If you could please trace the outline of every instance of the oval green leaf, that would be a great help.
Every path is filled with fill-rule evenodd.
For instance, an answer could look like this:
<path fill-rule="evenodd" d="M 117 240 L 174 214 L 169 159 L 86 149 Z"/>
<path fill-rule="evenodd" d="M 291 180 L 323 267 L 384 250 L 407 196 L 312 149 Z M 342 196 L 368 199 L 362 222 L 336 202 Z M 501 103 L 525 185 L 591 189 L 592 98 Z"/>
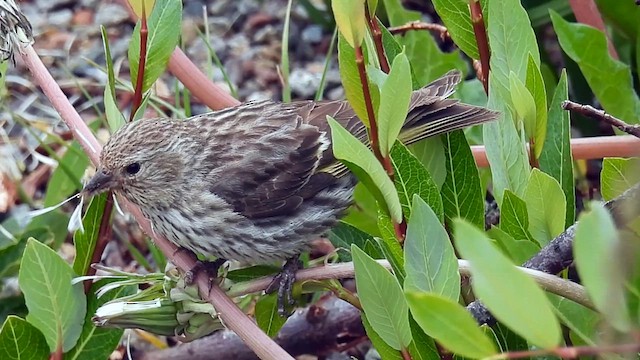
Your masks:
<path fill-rule="evenodd" d="M 480 329 L 475 321 L 468 311 L 457 302 L 433 293 L 422 293 L 410 291 L 406 293 L 406 298 L 414 318 L 426 333 L 452 352 L 468 358 L 484 358 L 497 353 L 493 342 Z"/>
<path fill-rule="evenodd" d="M 86 298 L 80 283 L 74 285 L 70 284 L 74 274 L 70 266 L 57 254 L 45 245 L 30 237 L 27 243 L 21 263 L 19 275 L 19 284 L 24 294 L 26 306 L 30 310 L 26 320 L 42 332 L 52 353 L 60 343 L 64 352 L 72 348 L 76 343 L 81 333 L 86 309 Z"/>
<path fill-rule="evenodd" d="M 484 233 L 465 221 L 459 219 L 454 222 L 454 235 L 456 248 L 462 256 L 471 263 L 472 285 L 474 292 L 497 319 L 534 345 L 545 348 L 551 348 L 557 346 L 561 338 L 561 332 L 559 323 L 545 294 L 532 279 L 519 270 L 496 248 L 492 245 L 490 240 Z"/>
<path fill-rule="evenodd" d="M 13 315 L 7 317 L 0 330 L 0 358 L 5 359 L 36 360 L 48 359 L 50 351 L 46 341 L 42 333 L 32 325 L 26 321 Z"/>
<path fill-rule="evenodd" d="M 404 249 L 406 278 L 404 284 L 405 291 L 422 291 L 436 294 L 457 302 L 460 292 L 460 278 L 457 261 L 452 244 L 442 224 L 432 209 L 420 198 L 420 197 L 414 195 L 412 216 L 408 224 Z"/>
<path fill-rule="evenodd" d="M 380 103 L 377 114 L 377 118 L 379 131 L 379 142 L 380 150 L 383 156 L 388 155 L 398 136 L 407 117 L 408 108 L 412 93 L 411 72 L 408 59 L 403 51 L 394 58 L 392 65 L 391 70 L 381 89 L 380 96 Z"/>
<path fill-rule="evenodd" d="M 529 226 L 529 232 L 541 246 L 545 246 L 565 229 L 565 221 L 566 201 L 562 190 L 558 182 L 552 177 L 544 173 L 538 169 L 533 169 L 525 191 L 524 201 L 526 202 Z"/>
<path fill-rule="evenodd" d="M 388 344 L 394 349 L 399 350 L 406 348 L 412 340 L 408 317 L 408 306 L 406 302 L 399 283 L 392 274 L 356 246 L 352 245 L 351 249 L 354 263 L 357 291 L 365 313 L 373 330 Z"/>
<path fill-rule="evenodd" d="M 369 175 L 372 181 L 380 192 L 386 203 L 389 212 L 393 220 L 400 224 L 402 217 L 402 210 L 397 192 L 393 183 L 388 176 L 380 163 L 366 145 L 361 142 L 345 129 L 334 119 L 327 115 L 327 120 L 331 129 L 332 143 L 334 155 L 337 159 L 344 160 L 357 166 Z"/>
<path fill-rule="evenodd" d="M 359 47 L 363 40 L 366 29 L 365 10 L 365 0 L 341 0 L 339 1 L 332 1 L 331 4 L 337 26 L 340 33 L 342 35 L 352 48 Z"/>
<path fill-rule="evenodd" d="M 631 327 L 629 314 L 625 297 L 625 264 L 620 259 L 622 244 L 617 230 L 611 216 L 600 202 L 590 202 L 590 211 L 583 213 L 578 222 L 574 242 L 574 255 L 580 277 L 595 306 L 605 317 L 608 322 L 618 331 L 627 332 Z"/>

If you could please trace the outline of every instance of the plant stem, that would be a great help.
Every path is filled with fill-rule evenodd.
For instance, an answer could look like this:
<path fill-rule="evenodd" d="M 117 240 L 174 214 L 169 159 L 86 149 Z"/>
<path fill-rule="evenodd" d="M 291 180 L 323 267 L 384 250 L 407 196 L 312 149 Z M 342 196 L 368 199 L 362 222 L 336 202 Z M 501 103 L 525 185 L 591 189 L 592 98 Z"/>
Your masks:
<path fill-rule="evenodd" d="M 481 67 L 481 77 L 480 79 L 487 94 L 488 94 L 488 80 L 490 68 L 489 62 L 490 56 L 489 44 L 486 29 L 484 22 L 481 5 L 479 0 L 469 0 L 469 4 L 471 16 L 471 19 L 480 57 Z"/>
<path fill-rule="evenodd" d="M 371 147 L 376 157 L 380 162 L 384 164 L 384 160 L 381 154 L 379 146 L 379 137 L 373 104 L 369 88 L 364 62 L 364 58 L 361 45 L 355 48 L 356 62 L 362 87 L 369 125 L 370 138 Z"/>
<path fill-rule="evenodd" d="M 129 122 L 133 121 L 136 112 L 142 103 L 143 93 L 144 78 L 147 54 L 148 29 L 144 4 L 144 0 L 142 3 L 142 13 L 140 33 L 140 40 L 139 63 L 135 88 L 130 117 Z"/>
<path fill-rule="evenodd" d="M 373 37 L 376 50 L 377 56 L 380 62 L 381 70 L 388 74 L 390 72 L 390 68 L 388 60 L 385 53 L 382 41 L 382 33 L 379 26 L 378 21 L 374 14 L 373 18 L 369 13 L 368 8 L 365 4 L 365 13 L 366 19 Z"/>

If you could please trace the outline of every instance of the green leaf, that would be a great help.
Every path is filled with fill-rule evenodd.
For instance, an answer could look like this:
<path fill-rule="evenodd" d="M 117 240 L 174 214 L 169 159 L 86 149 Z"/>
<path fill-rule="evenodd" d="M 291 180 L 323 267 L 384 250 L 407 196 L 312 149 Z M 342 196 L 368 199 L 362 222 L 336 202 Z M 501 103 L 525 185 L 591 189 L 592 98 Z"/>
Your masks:
<path fill-rule="evenodd" d="M 365 313 L 362 313 L 362 322 L 366 332 L 367 336 L 373 345 L 380 355 L 382 360 L 403 360 L 401 353 L 397 350 L 388 345 L 375 331 L 368 320 Z"/>
<path fill-rule="evenodd" d="M 55 351 L 58 345 L 62 345 L 62 349 L 65 353 L 75 345 L 81 333 L 86 309 L 86 299 L 81 284 L 76 284 L 72 286 L 71 281 L 74 274 L 69 265 L 52 250 L 31 237 L 28 242 L 21 262 L 19 276 L 19 284 L 24 294 L 26 304 L 29 310 L 27 320 L 42 332 L 49 346 L 51 352 Z"/>
<path fill-rule="evenodd" d="M 377 221 L 378 223 L 378 205 L 375 198 L 363 183 L 359 181 L 356 185 L 353 196 L 354 202 L 353 206 L 351 206 L 347 215 L 341 219 L 342 221 L 372 236 L 380 236 Z"/>
<path fill-rule="evenodd" d="M 565 229 L 566 207 L 566 200 L 558 182 L 552 177 L 544 173 L 538 169 L 533 169 L 525 192 L 524 201 L 526 202 L 529 224 L 529 232 L 533 237 L 541 246 L 545 246 Z"/>
<path fill-rule="evenodd" d="M 408 224 L 404 248 L 406 278 L 404 282 L 404 290 L 423 291 L 437 294 L 454 301 L 458 300 L 460 293 L 460 278 L 457 259 L 452 245 L 446 231 L 435 213 L 421 198 L 416 195 L 413 200 L 413 215 Z"/>
<path fill-rule="evenodd" d="M 471 358 L 482 358 L 490 356 L 497 352 L 493 342 L 482 332 L 469 312 L 456 301 L 431 293 L 407 292 L 406 297 L 413 317 L 426 333 L 447 349 L 458 355 Z"/>
<path fill-rule="evenodd" d="M 336 249 L 343 249 L 337 252 L 340 262 L 348 262 L 353 260 L 349 251 L 351 244 L 355 244 L 366 251 L 371 256 L 375 258 L 380 258 L 379 254 L 372 254 L 366 250 L 370 248 L 370 244 L 374 244 L 372 237 L 368 234 L 344 222 L 340 222 L 330 230 L 327 236 Z"/>
<path fill-rule="evenodd" d="M 573 173 L 573 161 L 570 143 L 571 138 L 569 112 L 562 109 L 561 104 L 563 101 L 568 99 L 568 91 L 566 71 L 563 70 L 559 81 L 550 104 L 547 126 L 547 134 L 544 146 L 541 154 L 539 158 L 540 169 L 555 178 L 561 186 L 566 200 L 566 212 L 565 227 L 572 225 L 575 220 L 575 189 Z"/>
<path fill-rule="evenodd" d="M 255 305 L 255 318 L 258 325 L 269 337 L 274 337 L 279 331 L 287 320 L 287 317 L 281 317 L 278 313 L 277 298 L 277 294 L 273 293 L 262 297 Z"/>
<path fill-rule="evenodd" d="M 395 176 L 394 181 L 400 200 L 405 218 L 410 219 L 411 215 L 412 197 L 417 194 L 428 204 L 437 215 L 439 219 L 443 220 L 443 206 L 438 187 L 434 182 L 429 173 L 416 157 L 400 142 L 396 142 L 391 151 L 391 158 L 394 169 Z"/>
<path fill-rule="evenodd" d="M 235 283 L 250 281 L 258 278 L 278 273 L 282 268 L 271 265 L 254 265 L 256 266 L 246 267 L 229 271 L 226 276 L 227 278 Z"/>
<path fill-rule="evenodd" d="M 181 33 L 182 1 L 176 0 L 157 0 L 149 17 L 147 25 L 148 27 L 147 50 L 142 92 L 145 93 L 164 71 L 171 55 L 178 44 L 179 37 Z M 137 78 L 140 56 L 140 37 L 141 21 L 138 21 L 131 38 L 128 53 L 132 81 L 134 85 Z"/>
<path fill-rule="evenodd" d="M 491 51 L 490 66 L 493 80 L 488 81 L 505 100 L 509 98 L 509 79 L 511 71 L 515 74 L 516 78 L 522 81 L 526 80 L 527 62 L 530 53 L 536 65 L 540 63 L 537 41 L 527 13 L 521 4 L 520 0 L 504 0 L 500 1 L 489 1 L 488 8 L 488 34 Z M 490 90 L 490 95 L 496 95 Z"/>
<path fill-rule="evenodd" d="M 96 327 L 91 320 L 97 309 L 108 301 L 135 293 L 138 289 L 132 286 L 119 287 L 108 292 L 98 299 L 95 294 L 98 289 L 108 282 L 104 280 L 100 280 L 92 285 L 88 294 L 87 311 L 82 332 L 76 346 L 65 355 L 65 360 L 102 359 L 107 359 L 118 345 L 125 330 L 114 328 Z"/>
<path fill-rule="evenodd" d="M 605 158 L 603 161 L 603 166 L 601 174 L 601 192 L 604 200 L 610 200 L 620 195 L 625 191 L 640 181 L 640 158 L 632 158 L 628 159 L 620 158 Z"/>
<path fill-rule="evenodd" d="M 492 172 L 493 194 L 501 207 L 505 190 L 509 190 L 522 197 L 529 175 L 530 169 L 528 158 L 523 139 L 517 131 L 510 111 L 505 107 L 505 103 L 508 99 L 501 100 L 495 91 L 496 87 L 492 71 L 489 82 L 490 86 L 488 108 L 500 111 L 504 115 L 500 120 L 483 124 L 483 136 L 487 156 Z"/>
<path fill-rule="evenodd" d="M 404 53 L 400 53 L 394 59 L 392 65 L 391 70 L 381 89 L 380 96 L 380 103 L 377 114 L 379 142 L 380 150 L 383 156 L 388 155 L 398 136 L 407 117 L 408 108 L 411 97 L 412 89 L 410 68 L 408 60 Z"/>
<path fill-rule="evenodd" d="M 520 130 L 524 124 L 525 136 L 529 139 L 534 137 L 536 126 L 536 105 L 533 97 L 522 81 L 518 78 L 514 72 L 510 72 L 509 80 L 511 99 L 516 116 L 515 121 L 517 130 Z"/>
<path fill-rule="evenodd" d="M 9 62 L 10 61 L 4 61 L 0 62 L 0 100 L 2 100 L 6 95 L 6 89 L 5 85 L 7 70 Z"/>
<path fill-rule="evenodd" d="M 108 81 L 105 87 L 104 94 L 104 102 L 106 117 L 110 130 L 113 132 L 125 124 L 125 120 L 116 103 L 115 88 L 115 77 L 112 58 L 109 44 L 108 35 L 105 27 L 101 25 L 100 30 L 101 28 L 102 39 L 105 55 L 106 66 L 108 78 Z"/>
<path fill-rule="evenodd" d="M 408 148 L 427 170 L 429 174 L 439 189 L 442 187 L 447 176 L 446 164 L 446 158 L 443 143 L 441 140 L 441 135 L 425 139 L 424 139 L 416 143 L 409 145 Z"/>
<path fill-rule="evenodd" d="M 562 322 L 564 326 L 568 327 L 571 331 L 573 336 L 577 336 L 583 344 L 590 346 L 596 346 L 599 340 L 599 325 L 601 325 L 601 317 L 598 313 L 579 304 L 560 296 L 548 293 L 547 295 L 555 309 L 556 313 Z"/>
<path fill-rule="evenodd" d="M 408 318 L 408 307 L 403 295 L 400 285 L 392 274 L 356 246 L 352 245 L 352 254 L 354 263 L 357 291 L 367 318 L 375 332 L 388 344 L 394 349 L 399 350 L 405 348 L 411 343 L 412 339 Z"/>
<path fill-rule="evenodd" d="M 0 330 L 0 358 L 5 359 L 36 360 L 48 359 L 50 351 L 46 341 L 42 333 L 35 327 L 24 320 L 13 315 L 7 317 Z"/>
<path fill-rule="evenodd" d="M 541 71 L 531 54 L 529 54 L 526 78 L 526 87 L 532 96 L 535 104 L 535 130 L 534 134 L 535 144 L 535 154 L 536 158 L 539 158 L 545 142 L 547 130 L 547 98 L 545 86 Z"/>
<path fill-rule="evenodd" d="M 410 317 L 410 326 L 413 340 L 408 349 L 412 359 L 415 360 L 441 360 L 441 358 L 436 345 L 433 339 L 427 335 L 412 317 Z"/>
<path fill-rule="evenodd" d="M 82 186 L 80 179 L 83 175 L 85 170 L 89 163 L 88 157 L 82 150 L 78 143 L 75 140 L 62 157 L 60 162 L 52 174 L 48 183 L 44 201 L 44 207 L 52 206 L 59 203 L 75 192 L 81 190 Z"/>
<path fill-rule="evenodd" d="M 529 217 L 526 202 L 510 191 L 506 189 L 504 199 L 501 207 L 500 228 L 502 230 L 517 240 L 526 240 L 537 243 L 529 231 Z"/>
<path fill-rule="evenodd" d="M 442 188 L 442 197 L 447 224 L 450 224 L 453 219 L 459 217 L 463 218 L 480 227 L 484 225 L 484 198 L 477 167 L 472 153 L 463 131 L 459 130 L 440 136 L 444 145 L 446 160 L 446 178 Z"/>
<path fill-rule="evenodd" d="M 433 3 L 436 11 L 441 18 L 455 44 L 468 56 L 473 59 L 479 59 L 479 54 L 475 35 L 471 19 L 468 1 L 442 0 L 434 0 Z M 483 13 L 486 19 L 488 1 L 482 1 Z"/>
<path fill-rule="evenodd" d="M 561 46 L 564 51 L 580 68 L 591 89 L 606 112 L 630 124 L 635 124 L 639 123 L 637 114 L 640 113 L 640 102 L 634 88 L 631 73 L 629 66 L 617 60 L 613 59 L 609 53 L 605 35 L 600 31 L 587 25 L 567 22 L 559 15 L 551 10 L 551 18 Z"/>
<path fill-rule="evenodd" d="M 86 274 L 89 268 L 95 247 L 98 238 L 98 234 L 108 194 L 104 193 L 93 197 L 86 211 L 82 221 L 83 221 L 84 232 L 78 231 L 74 232 L 74 243 L 76 250 L 76 254 L 73 265 L 73 269 L 76 274 Z"/>
<path fill-rule="evenodd" d="M 455 220 L 454 225 L 454 236 L 456 248 L 462 256 L 471 263 L 472 285 L 474 292 L 496 318 L 534 345 L 545 348 L 551 348 L 557 346 L 561 338 L 561 332 L 559 324 L 553 313 L 552 308 L 545 294 L 532 279 L 519 270 L 499 251 L 492 245 L 484 233 L 463 220 Z"/>
<path fill-rule="evenodd" d="M 405 272 L 405 268 L 404 266 L 405 262 L 403 249 L 397 239 L 394 227 L 390 219 L 386 214 L 379 212 L 378 219 L 378 226 L 381 234 L 381 238 L 376 238 L 377 242 L 385 257 L 389 262 L 396 277 L 401 284 L 404 284 Z"/>
<path fill-rule="evenodd" d="M 362 42 L 366 31 L 365 8 L 365 4 L 364 0 L 344 0 L 340 1 L 335 1 L 331 2 L 333 12 L 338 29 L 341 35 L 348 43 L 353 48 L 359 47 Z"/>
<path fill-rule="evenodd" d="M 129 4 L 136 15 L 136 16 L 141 17 L 143 16 L 143 7 L 144 9 L 144 13 L 147 18 L 149 17 L 149 13 L 151 9 L 152 10 L 155 3 L 155 0 L 138 0 L 136 1 L 128 1 Z"/>
<path fill-rule="evenodd" d="M 346 41 L 344 37 L 340 34 L 338 37 L 338 49 L 339 69 L 341 81 L 345 92 L 345 96 L 360 120 L 369 128 L 369 117 L 366 108 L 361 80 L 359 74 L 358 68 L 356 64 L 356 57 L 354 48 Z M 369 90 L 375 110 L 379 102 L 379 91 L 373 82 L 369 82 Z M 366 53 L 363 49 L 365 59 L 367 58 Z"/>
<path fill-rule="evenodd" d="M 509 234 L 497 227 L 493 227 L 487 231 L 487 235 L 491 237 L 502 251 L 506 254 L 513 263 L 519 264 L 523 264 L 539 251 L 540 247 L 535 242 L 528 240 L 516 240 Z"/>
<path fill-rule="evenodd" d="M 377 160 L 371 151 L 361 142 L 345 129 L 334 119 L 327 115 L 327 120 L 331 129 L 334 156 L 338 159 L 347 161 L 357 166 L 369 175 L 377 188 L 381 193 L 386 203 L 389 212 L 394 221 L 398 223 L 402 222 L 402 210 L 397 192 L 392 182 L 387 175 L 381 164 Z"/>
<path fill-rule="evenodd" d="M 612 217 L 600 202 L 591 202 L 589 211 L 582 214 L 577 224 L 574 243 L 574 257 L 581 280 L 595 306 L 612 326 L 619 331 L 626 332 L 631 328 L 630 319 L 625 298 L 625 273 L 624 264 L 620 260 L 622 245 Z"/>

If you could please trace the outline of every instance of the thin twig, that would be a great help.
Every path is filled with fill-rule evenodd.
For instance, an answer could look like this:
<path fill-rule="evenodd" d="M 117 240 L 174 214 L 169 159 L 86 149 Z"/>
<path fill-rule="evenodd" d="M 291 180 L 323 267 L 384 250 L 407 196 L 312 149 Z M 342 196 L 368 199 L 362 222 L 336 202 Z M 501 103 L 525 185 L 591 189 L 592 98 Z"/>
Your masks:
<path fill-rule="evenodd" d="M 393 27 L 389 27 L 388 30 L 391 34 L 395 35 L 399 34 L 403 34 L 409 31 L 416 30 L 426 30 L 438 33 L 441 39 L 445 40 L 450 37 L 448 30 L 445 26 L 439 24 L 431 23 L 426 23 L 418 20 L 418 21 L 409 22 L 403 25 Z"/>
<path fill-rule="evenodd" d="M 596 355 L 609 354 L 628 354 L 640 352 L 640 344 L 636 342 L 637 343 L 609 345 L 587 346 L 565 347 L 561 347 L 553 349 L 546 349 L 522 351 L 507 352 L 486 358 L 491 360 L 506 359 L 514 359 L 529 358 L 544 357 L 547 355 L 554 355 L 566 359 L 577 359 L 583 356 L 587 356 L 590 358 Z"/>
<path fill-rule="evenodd" d="M 610 124 L 620 130 L 636 137 L 640 138 L 640 125 L 630 125 L 623 121 L 609 114 L 602 110 L 596 109 L 589 105 L 584 105 L 567 100 L 562 103 L 562 108 L 566 110 L 572 111 L 587 117 Z"/>
<path fill-rule="evenodd" d="M 567 298 L 584 306 L 593 309 L 594 307 L 582 285 L 555 276 L 542 271 L 523 267 L 516 267 L 520 270 L 536 281 L 543 289 L 551 293 Z M 352 262 L 347 263 L 341 263 L 301 270 L 296 273 L 296 280 L 300 282 L 315 280 L 354 278 L 354 266 Z M 268 276 L 246 282 L 234 284 L 227 294 L 232 297 L 237 297 L 264 290 L 270 283 L 274 277 Z M 461 275 L 471 277 L 471 266 L 468 260 L 458 260 L 458 268 Z M 390 270 L 391 266 L 387 260 L 375 260 L 381 265 Z"/>

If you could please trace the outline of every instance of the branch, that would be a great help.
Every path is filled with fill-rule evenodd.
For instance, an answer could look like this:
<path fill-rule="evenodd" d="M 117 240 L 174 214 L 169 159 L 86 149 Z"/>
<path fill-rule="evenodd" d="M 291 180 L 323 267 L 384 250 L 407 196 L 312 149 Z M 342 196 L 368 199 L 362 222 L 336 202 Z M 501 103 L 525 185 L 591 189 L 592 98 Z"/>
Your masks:
<path fill-rule="evenodd" d="M 640 139 L 629 135 L 623 136 L 608 136 L 598 137 L 576 138 L 570 140 L 572 154 L 574 159 L 600 159 L 604 157 L 629 157 L 640 156 Z M 490 167 L 486 156 L 485 147 L 481 145 L 473 145 L 471 149 L 478 167 Z"/>
<path fill-rule="evenodd" d="M 524 264 L 523 267 L 551 274 L 557 274 L 568 266 L 573 262 L 573 242 L 578 222 L 576 222 L 559 235 L 548 244 L 539 252 Z M 605 203 L 605 208 L 610 212 L 617 227 L 622 228 L 630 221 L 640 216 L 640 184 L 639 182 L 619 196 Z M 490 324 L 495 321 L 486 308 L 477 300 L 467 306 L 467 308 L 478 322 L 482 324 L 486 323 Z"/>
<path fill-rule="evenodd" d="M 321 355 L 333 351 L 343 351 L 355 345 L 367 337 L 362 323 L 360 311 L 348 303 L 333 296 L 329 296 L 306 308 L 295 312 L 286 322 L 274 340 L 292 355 L 297 356 L 305 354 Z M 140 359 L 145 360 L 179 360 L 188 359 L 199 360 L 210 359 L 214 353 L 219 359 L 253 360 L 257 358 L 249 348 L 234 334 L 228 331 L 219 331 L 210 336 L 176 347 L 146 353 Z"/>
<path fill-rule="evenodd" d="M 450 37 L 448 30 L 445 26 L 439 24 L 431 23 L 427 23 L 419 21 L 412 21 L 402 25 L 388 28 L 389 32 L 394 35 L 403 34 L 409 31 L 414 30 L 426 30 L 434 32 L 439 33 L 441 39 L 444 40 Z"/>
<path fill-rule="evenodd" d="M 609 114 L 602 110 L 596 109 L 589 105 L 583 105 L 567 100 L 562 103 L 563 109 L 575 112 L 584 116 L 612 125 L 620 130 L 636 137 L 640 138 L 640 125 L 630 125 L 623 121 Z"/>
<path fill-rule="evenodd" d="M 545 290 L 552 293 L 566 298 L 581 304 L 589 308 L 594 308 L 582 285 L 558 277 L 542 271 L 521 267 L 516 267 L 532 278 Z M 303 282 L 309 280 L 320 280 L 354 278 L 354 266 L 352 262 L 341 263 L 301 270 L 296 273 L 296 281 Z M 254 280 L 233 285 L 227 294 L 232 297 L 237 297 L 264 290 L 274 278 L 270 277 L 263 277 Z M 471 277 L 470 264 L 468 260 L 458 260 L 458 266 L 460 274 Z M 391 266 L 387 260 L 375 260 L 381 265 L 390 270 Z"/>

